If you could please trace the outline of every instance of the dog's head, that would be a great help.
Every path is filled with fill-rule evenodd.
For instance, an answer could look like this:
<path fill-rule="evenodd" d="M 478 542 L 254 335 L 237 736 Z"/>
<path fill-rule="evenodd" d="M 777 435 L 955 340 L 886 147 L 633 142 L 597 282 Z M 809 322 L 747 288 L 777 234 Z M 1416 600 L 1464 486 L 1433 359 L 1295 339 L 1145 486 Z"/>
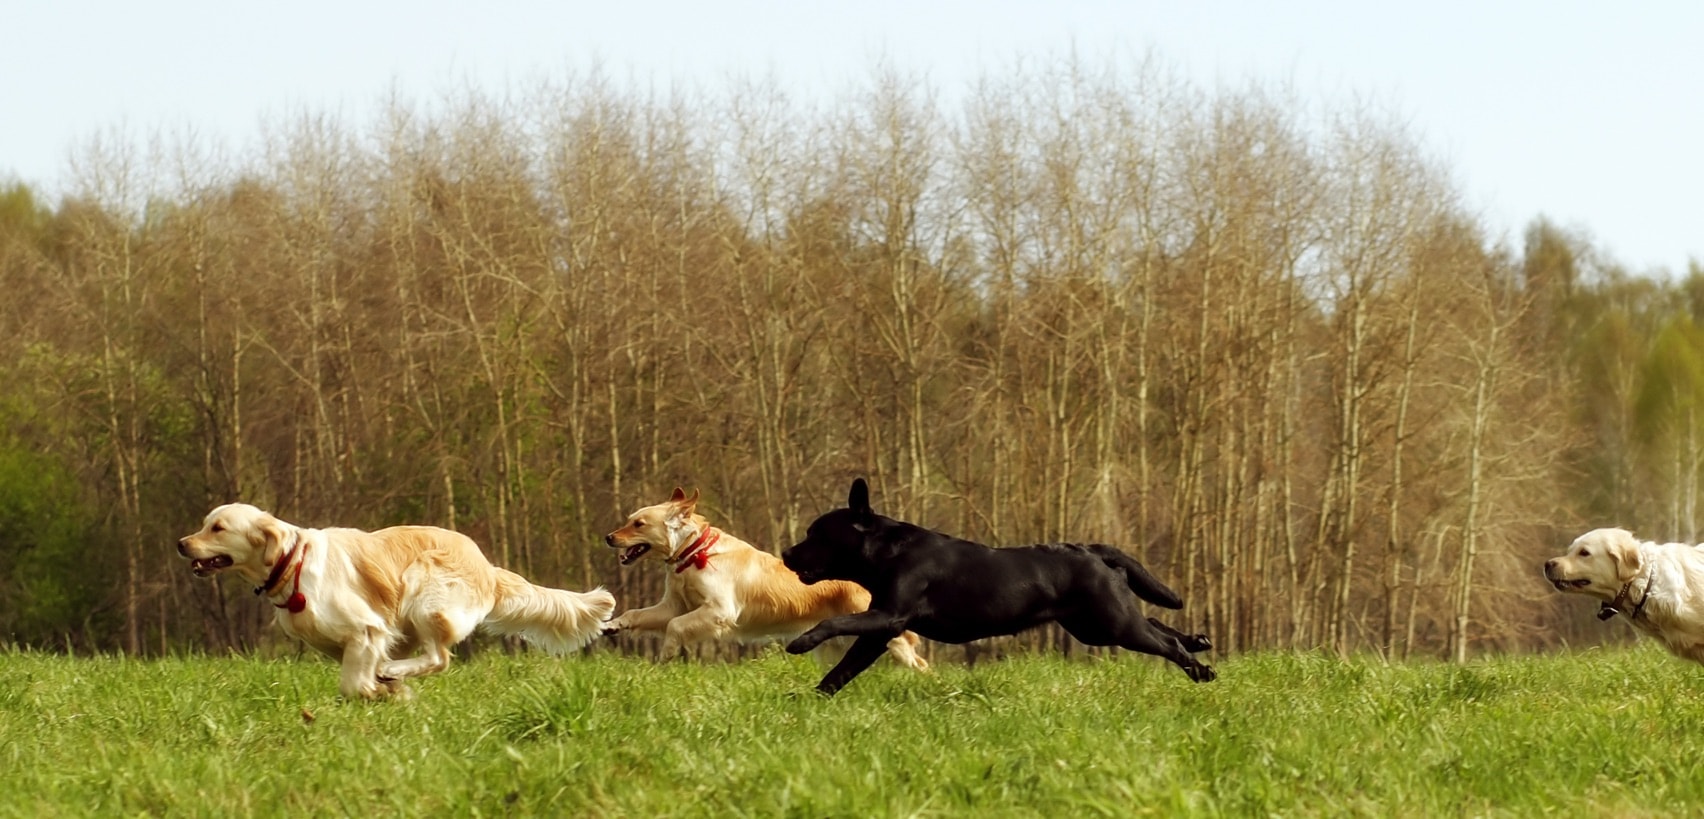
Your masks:
<path fill-rule="evenodd" d="M 201 530 L 178 541 L 178 553 L 191 561 L 191 570 L 198 576 L 207 577 L 231 568 L 252 579 L 264 578 L 271 563 L 275 563 L 290 539 L 291 527 L 266 512 L 248 504 L 234 503 L 216 507 L 206 517 Z"/>
<path fill-rule="evenodd" d="M 605 538 L 607 546 L 620 550 L 619 560 L 622 565 L 627 565 L 647 555 L 654 555 L 655 559 L 665 561 L 672 559 L 677 551 L 690 543 L 686 533 L 701 531 L 709 523 L 695 513 L 699 495 L 696 488 L 690 497 L 677 487 L 668 501 L 636 510 L 621 527 L 607 534 Z"/>
<path fill-rule="evenodd" d="M 891 522 L 875 513 L 870 505 L 867 483 L 861 478 L 854 481 L 850 489 L 847 508 L 833 510 L 820 516 L 808 526 L 805 540 L 783 551 L 783 563 L 806 584 L 827 580 L 848 580 L 856 582 L 865 577 L 873 566 L 879 563 L 886 552 L 886 539 L 881 536 Z"/>
<path fill-rule="evenodd" d="M 1563 556 L 1550 559 L 1544 565 L 1545 578 L 1559 591 L 1586 594 L 1612 600 L 1624 585 L 1635 578 L 1643 567 L 1639 543 L 1629 531 L 1616 528 L 1602 528 L 1585 533 L 1574 541 Z"/>

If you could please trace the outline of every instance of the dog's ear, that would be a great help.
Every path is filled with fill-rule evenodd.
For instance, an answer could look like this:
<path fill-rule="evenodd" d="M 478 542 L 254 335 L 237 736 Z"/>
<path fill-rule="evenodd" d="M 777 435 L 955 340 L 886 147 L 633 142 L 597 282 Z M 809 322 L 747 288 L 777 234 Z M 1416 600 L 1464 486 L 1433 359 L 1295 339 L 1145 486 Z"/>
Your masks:
<path fill-rule="evenodd" d="M 848 499 L 848 508 L 860 517 L 872 515 L 873 511 L 870 505 L 868 487 L 864 479 L 860 477 L 854 480 L 851 486 Z"/>
<path fill-rule="evenodd" d="M 260 541 L 258 545 L 264 562 L 269 566 L 275 563 L 281 557 L 289 539 L 289 533 L 282 521 L 269 514 L 264 514 L 255 522 L 254 531 L 259 537 Z"/>
<path fill-rule="evenodd" d="M 678 508 L 678 513 L 682 516 L 689 516 L 695 512 L 696 505 L 700 498 L 699 490 L 695 488 L 690 496 L 685 495 L 678 487 L 671 500 Z"/>
<path fill-rule="evenodd" d="M 1643 568 L 1643 559 L 1638 542 L 1628 531 L 1622 530 L 1617 532 L 1607 551 L 1616 565 L 1617 579 L 1625 584 L 1635 578 Z"/>

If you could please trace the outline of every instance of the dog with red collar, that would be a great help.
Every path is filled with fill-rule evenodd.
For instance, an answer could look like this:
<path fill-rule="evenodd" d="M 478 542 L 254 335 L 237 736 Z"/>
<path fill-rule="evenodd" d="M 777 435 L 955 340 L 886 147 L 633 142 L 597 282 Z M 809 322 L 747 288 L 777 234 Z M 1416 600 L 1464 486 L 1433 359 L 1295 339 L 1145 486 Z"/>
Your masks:
<path fill-rule="evenodd" d="M 250 504 L 234 503 L 218 506 L 207 515 L 200 530 L 179 540 L 178 550 L 196 576 L 207 577 L 229 571 L 254 584 L 254 594 L 267 599 L 283 632 L 337 660 L 341 664 L 340 691 L 347 699 L 408 698 L 407 679 L 440 672 L 449 666 L 452 648 L 478 629 L 519 637 L 554 654 L 574 652 L 598 636 L 601 625 L 616 608 L 614 597 L 601 588 L 580 592 L 536 586 L 516 573 L 492 565 L 475 542 L 463 534 L 433 526 L 394 526 L 370 532 L 352 528 L 307 528 L 288 523 Z"/>
<path fill-rule="evenodd" d="M 622 526 L 606 535 L 607 546 L 618 551 L 623 567 L 648 559 L 668 565 L 663 598 L 653 606 L 628 610 L 605 625 L 606 636 L 625 631 L 662 632 L 664 657 L 673 659 L 685 648 L 704 642 L 724 640 L 745 643 L 791 640 L 829 617 L 865 611 L 871 595 L 854 583 L 821 583 L 807 586 L 776 557 L 713 525 L 697 511 L 699 495 L 696 489 L 690 496 L 677 487 L 668 501 L 636 510 Z M 918 636 L 907 631 L 887 641 L 887 653 L 903 666 L 926 671 L 928 663 L 917 654 Z"/>

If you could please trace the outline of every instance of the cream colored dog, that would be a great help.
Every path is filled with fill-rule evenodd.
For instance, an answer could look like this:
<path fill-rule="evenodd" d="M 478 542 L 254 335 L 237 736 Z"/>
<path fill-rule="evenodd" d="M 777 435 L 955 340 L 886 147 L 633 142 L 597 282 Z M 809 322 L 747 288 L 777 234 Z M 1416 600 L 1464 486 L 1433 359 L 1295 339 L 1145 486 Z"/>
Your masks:
<path fill-rule="evenodd" d="M 1612 528 L 1595 529 L 1577 538 L 1565 554 L 1544 563 L 1544 576 L 1559 591 L 1588 595 L 1602 601 L 1599 617 L 1606 620 L 1618 614 L 1625 615 L 1634 627 L 1660 641 L 1674 654 L 1704 664 L 1704 549 L 1688 544 L 1639 541 L 1627 530 Z"/>
<path fill-rule="evenodd" d="M 663 631 L 663 655 L 672 659 L 681 648 L 708 640 L 729 639 L 745 643 L 792 639 L 828 617 L 864 611 L 869 605 L 870 593 L 853 582 L 829 581 L 806 585 L 776 557 L 712 526 L 696 510 L 698 492 L 689 497 L 677 487 L 669 501 L 636 510 L 622 527 L 605 536 L 608 546 L 622 550 L 619 559 L 623 566 L 649 554 L 669 566 L 662 600 L 651 607 L 628 610 L 606 626 L 606 635 L 625 630 Z M 899 664 L 925 671 L 929 664 L 915 652 L 920 638 L 908 631 L 888 642 L 888 652 Z"/>
<path fill-rule="evenodd" d="M 205 577 L 230 568 L 247 580 L 276 607 L 276 620 L 286 633 L 342 662 L 340 690 L 348 698 L 410 695 L 404 679 L 445 670 L 453 647 L 481 625 L 494 633 L 518 635 L 548 651 L 565 652 L 580 648 L 596 636 L 616 605 L 612 595 L 601 588 L 581 593 L 534 586 L 519 575 L 492 566 L 472 539 L 455 532 L 430 526 L 398 526 L 371 532 L 347 528 L 312 529 L 294 526 L 247 504 L 227 504 L 210 511 L 201 530 L 180 540 L 178 547 L 196 575 Z"/>

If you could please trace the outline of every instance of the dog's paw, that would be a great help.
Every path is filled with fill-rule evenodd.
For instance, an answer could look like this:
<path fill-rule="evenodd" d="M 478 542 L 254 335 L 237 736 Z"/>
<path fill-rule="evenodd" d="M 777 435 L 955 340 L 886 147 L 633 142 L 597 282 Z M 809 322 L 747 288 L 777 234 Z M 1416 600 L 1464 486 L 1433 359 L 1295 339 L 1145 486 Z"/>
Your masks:
<path fill-rule="evenodd" d="M 603 637 L 613 637 L 620 633 L 622 629 L 617 626 L 607 624 L 602 627 L 600 634 Z"/>
<path fill-rule="evenodd" d="M 1216 671 L 1212 667 L 1202 664 L 1198 664 L 1194 666 L 1186 668 L 1185 671 L 1192 681 L 1202 683 L 1214 681 L 1217 677 Z"/>
<path fill-rule="evenodd" d="M 821 641 L 810 638 L 808 635 L 802 635 L 787 643 L 784 650 L 791 654 L 801 654 L 809 652 L 817 646 Z"/>
<path fill-rule="evenodd" d="M 1197 653 L 1210 650 L 1214 647 L 1210 638 L 1205 634 L 1195 634 L 1193 635 L 1185 635 L 1181 642 L 1186 650 L 1191 653 Z"/>

